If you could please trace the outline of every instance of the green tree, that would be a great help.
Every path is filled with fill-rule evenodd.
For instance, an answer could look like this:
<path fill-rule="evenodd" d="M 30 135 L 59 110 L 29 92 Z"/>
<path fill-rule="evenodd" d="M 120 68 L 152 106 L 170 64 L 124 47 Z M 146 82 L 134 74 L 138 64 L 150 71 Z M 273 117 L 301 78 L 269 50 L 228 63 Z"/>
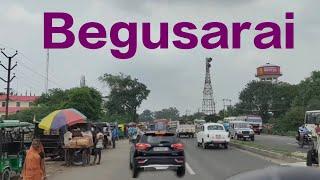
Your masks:
<path fill-rule="evenodd" d="M 154 118 L 153 112 L 150 110 L 147 109 L 143 111 L 139 116 L 139 120 L 144 122 L 153 120 Z"/>
<path fill-rule="evenodd" d="M 294 105 L 297 106 L 307 106 L 310 101 L 315 98 L 320 97 L 320 71 L 315 71 L 313 72 L 312 72 L 311 76 L 300 82 L 298 86 L 298 93 L 295 99 L 294 100 Z"/>
<path fill-rule="evenodd" d="M 247 84 L 246 88 L 241 91 L 239 98 L 240 102 L 236 106 L 235 114 L 257 114 L 261 116 L 264 120 L 268 120 L 271 116 L 270 117 L 270 112 L 272 112 L 275 118 L 279 117 L 289 110 L 292 104 L 294 98 L 297 94 L 297 90 L 296 86 L 285 83 L 275 83 L 263 81 L 252 81 Z"/>
<path fill-rule="evenodd" d="M 165 119 L 178 120 L 179 118 L 179 110 L 175 107 L 169 107 L 171 108 L 163 109 L 159 111 L 154 112 L 154 115 L 155 119 Z"/>
<path fill-rule="evenodd" d="M 66 90 L 57 89 L 53 89 L 49 90 L 48 94 L 42 94 L 39 98 L 34 104 L 34 107 L 17 113 L 17 114 L 10 116 L 10 118 L 23 120 L 24 121 L 32 121 L 35 115 L 37 120 L 40 120 L 47 115 L 53 111 L 59 109 L 72 108 L 76 109 L 82 113 L 87 116 L 87 118 L 94 121 L 100 118 L 101 113 L 102 109 L 101 106 L 102 102 L 102 98 L 100 92 L 99 92 L 93 88 L 87 87 L 81 88 L 74 88 Z"/>
<path fill-rule="evenodd" d="M 76 109 L 81 112 L 85 115 L 87 116 L 87 118 L 93 121 L 97 121 L 101 116 L 102 104 L 102 97 L 100 93 L 100 92 L 93 88 L 86 87 L 83 87 L 79 88 L 74 88 L 67 90 L 66 89 L 67 99 L 68 100 L 63 103 L 62 104 L 62 108 L 72 108 Z"/>
<path fill-rule="evenodd" d="M 141 104 L 143 100 L 147 99 L 150 92 L 144 84 L 140 82 L 136 79 L 132 79 L 131 76 L 126 75 L 122 74 L 118 75 L 112 75 L 107 73 L 100 77 L 99 76 L 99 80 L 110 88 L 110 92 L 108 100 L 105 104 L 107 112 L 110 116 L 115 115 L 129 115 L 131 121 L 136 122 L 138 118 L 136 113 L 137 109 Z"/>

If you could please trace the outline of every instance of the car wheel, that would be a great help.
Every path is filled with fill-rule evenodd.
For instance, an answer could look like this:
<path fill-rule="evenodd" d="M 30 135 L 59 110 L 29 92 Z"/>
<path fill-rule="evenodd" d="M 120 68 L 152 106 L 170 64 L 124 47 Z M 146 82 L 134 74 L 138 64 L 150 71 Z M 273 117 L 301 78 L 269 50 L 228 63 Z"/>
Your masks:
<path fill-rule="evenodd" d="M 197 142 L 197 147 L 200 147 L 201 145 L 201 143 L 199 142 Z"/>
<path fill-rule="evenodd" d="M 307 158 L 306 165 L 308 166 L 312 166 L 313 165 L 312 158 L 313 160 L 312 155 L 312 150 L 309 150 L 307 153 Z"/>
<path fill-rule="evenodd" d="M 138 168 L 135 166 L 133 166 L 132 171 L 132 178 L 137 178 L 139 174 L 139 168 Z"/>
<path fill-rule="evenodd" d="M 224 149 L 228 149 L 228 144 L 226 144 L 228 143 L 224 144 Z"/>
<path fill-rule="evenodd" d="M 2 172 L 1 180 L 10 180 L 11 178 L 10 170 L 8 168 L 6 169 Z"/>
<path fill-rule="evenodd" d="M 203 149 L 207 149 L 207 147 L 206 143 L 202 140 L 202 147 Z"/>
<path fill-rule="evenodd" d="M 178 168 L 176 173 L 177 177 L 183 177 L 185 174 L 185 167 L 183 166 L 184 167 L 180 167 Z"/>

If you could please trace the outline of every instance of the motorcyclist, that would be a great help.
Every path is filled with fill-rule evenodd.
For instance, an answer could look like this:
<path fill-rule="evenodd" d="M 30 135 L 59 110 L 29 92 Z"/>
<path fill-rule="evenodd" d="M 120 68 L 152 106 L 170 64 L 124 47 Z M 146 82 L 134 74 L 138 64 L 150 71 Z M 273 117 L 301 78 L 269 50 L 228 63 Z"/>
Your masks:
<path fill-rule="evenodd" d="M 128 133 L 129 137 L 129 141 L 132 142 L 132 140 L 135 140 L 138 134 L 136 127 L 132 126 L 130 128 L 129 126 Z"/>
<path fill-rule="evenodd" d="M 305 127 L 307 126 L 303 125 L 299 127 L 298 132 L 298 136 L 297 140 L 299 141 L 302 146 L 303 146 L 304 142 L 304 136 L 308 134 L 309 132 L 309 130 Z"/>

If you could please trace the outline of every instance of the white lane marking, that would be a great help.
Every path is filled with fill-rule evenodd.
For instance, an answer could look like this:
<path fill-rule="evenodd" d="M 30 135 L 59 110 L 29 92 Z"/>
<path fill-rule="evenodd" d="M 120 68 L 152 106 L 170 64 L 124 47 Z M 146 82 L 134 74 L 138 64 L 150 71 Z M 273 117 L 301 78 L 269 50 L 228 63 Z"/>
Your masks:
<path fill-rule="evenodd" d="M 190 175 L 195 175 L 196 174 L 187 162 L 186 163 L 186 169 Z"/>

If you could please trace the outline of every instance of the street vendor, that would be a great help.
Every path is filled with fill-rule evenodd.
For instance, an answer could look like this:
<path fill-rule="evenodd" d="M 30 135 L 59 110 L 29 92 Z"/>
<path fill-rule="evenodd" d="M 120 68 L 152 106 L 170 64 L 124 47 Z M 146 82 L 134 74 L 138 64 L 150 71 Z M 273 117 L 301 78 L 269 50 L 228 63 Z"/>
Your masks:
<path fill-rule="evenodd" d="M 315 131 L 317 136 L 317 145 L 318 157 L 318 161 L 320 161 L 320 127 L 318 122 L 316 125 Z M 320 168 L 320 164 L 319 162 L 319 166 Z"/>
<path fill-rule="evenodd" d="M 27 152 L 25 160 L 22 171 L 21 176 L 23 180 L 41 180 L 46 179 L 45 165 L 44 160 L 44 154 L 41 148 L 41 143 L 39 139 L 34 139 L 32 142 L 30 149 Z"/>
<path fill-rule="evenodd" d="M 69 146 L 70 142 L 72 138 L 72 132 L 68 129 L 64 135 L 64 144 L 65 146 Z"/>

